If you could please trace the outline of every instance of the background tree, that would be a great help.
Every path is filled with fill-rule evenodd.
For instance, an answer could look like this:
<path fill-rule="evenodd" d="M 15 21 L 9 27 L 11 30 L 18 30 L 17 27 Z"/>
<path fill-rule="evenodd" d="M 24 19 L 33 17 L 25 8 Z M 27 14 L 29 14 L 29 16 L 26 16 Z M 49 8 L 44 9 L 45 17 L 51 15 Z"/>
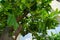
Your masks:
<path fill-rule="evenodd" d="M 6 26 L 11 27 L 13 27 L 14 31 L 15 32 L 10 32 L 13 34 L 10 34 L 15 36 L 15 40 L 20 32 L 23 36 L 24 35 L 30 32 L 31 33 L 33 34 L 33 37 L 34 35 L 37 40 L 47 40 L 46 35 L 47 35 L 47 31 L 46 30 L 53 28 L 55 28 L 56 27 L 58 23 L 56 17 L 58 15 L 59 11 L 57 9 L 56 11 L 52 10 L 51 6 L 48 4 L 50 4 L 52 0 L 1 0 L 0 3 L 0 34 L 1 36 L 2 32 Z M 42 33 L 42 35 L 40 36 L 36 33 Z"/>

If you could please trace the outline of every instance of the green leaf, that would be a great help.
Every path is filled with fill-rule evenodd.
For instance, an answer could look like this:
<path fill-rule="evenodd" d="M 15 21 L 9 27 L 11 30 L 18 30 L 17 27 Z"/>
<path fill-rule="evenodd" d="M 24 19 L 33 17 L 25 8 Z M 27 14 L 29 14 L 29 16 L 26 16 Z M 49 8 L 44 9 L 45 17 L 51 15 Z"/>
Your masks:
<path fill-rule="evenodd" d="M 15 30 L 18 26 L 18 22 L 17 24 L 16 19 L 14 15 L 15 14 L 9 14 L 8 17 L 7 23 L 9 26 L 13 26 Z"/>
<path fill-rule="evenodd" d="M 3 7 L 4 8 L 2 4 L 0 4 L 0 12 L 3 11 Z"/>

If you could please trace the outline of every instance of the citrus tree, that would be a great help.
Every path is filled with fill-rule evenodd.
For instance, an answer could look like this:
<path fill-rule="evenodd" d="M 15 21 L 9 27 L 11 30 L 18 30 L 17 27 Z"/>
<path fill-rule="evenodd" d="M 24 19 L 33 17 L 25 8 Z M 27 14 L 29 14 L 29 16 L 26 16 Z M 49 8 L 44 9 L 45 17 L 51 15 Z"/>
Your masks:
<path fill-rule="evenodd" d="M 56 8 L 56 11 L 52 10 L 52 9 L 50 5 L 50 4 L 52 0 L 0 0 L 0 35 L 1 35 L 3 30 L 4 30 L 5 27 L 12 27 L 14 30 L 15 31 L 10 33 L 14 33 L 13 34 L 17 39 L 17 37 L 20 32 L 23 36 L 24 35 L 30 32 L 31 34 L 32 32 L 33 36 L 36 36 L 34 37 L 38 40 L 46 40 L 47 31 L 46 30 L 53 28 L 55 28 L 56 27 L 58 23 L 56 17 L 58 14 L 59 12 Z M 37 33 L 41 33 L 43 34 L 39 36 Z"/>

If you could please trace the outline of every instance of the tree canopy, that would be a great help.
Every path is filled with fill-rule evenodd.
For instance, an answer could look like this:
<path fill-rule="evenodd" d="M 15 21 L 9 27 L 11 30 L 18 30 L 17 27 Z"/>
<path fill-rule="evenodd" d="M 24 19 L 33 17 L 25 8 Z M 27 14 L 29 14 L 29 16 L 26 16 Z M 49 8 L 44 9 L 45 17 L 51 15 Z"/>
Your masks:
<path fill-rule="evenodd" d="M 1 0 L 0 3 L 0 36 L 5 27 L 13 27 L 13 28 L 15 32 L 16 34 L 16 30 L 18 32 L 17 36 L 20 32 L 23 36 L 24 35 L 30 32 L 31 34 L 32 32 L 33 36 L 36 36 L 34 37 L 38 40 L 44 40 L 48 38 L 46 38 L 47 32 L 46 30 L 54 28 L 58 25 L 58 20 L 57 22 L 56 16 L 60 13 L 57 8 L 55 12 L 51 7 L 50 4 L 52 0 Z M 42 33 L 42 35 L 40 36 L 36 33 Z M 17 29 L 20 29 L 20 28 L 22 25 L 21 32 L 18 31 L 21 31 Z M 14 33 L 14 32 L 10 32 L 13 33 Z M 14 35 L 15 34 L 13 34 L 13 35 Z"/>

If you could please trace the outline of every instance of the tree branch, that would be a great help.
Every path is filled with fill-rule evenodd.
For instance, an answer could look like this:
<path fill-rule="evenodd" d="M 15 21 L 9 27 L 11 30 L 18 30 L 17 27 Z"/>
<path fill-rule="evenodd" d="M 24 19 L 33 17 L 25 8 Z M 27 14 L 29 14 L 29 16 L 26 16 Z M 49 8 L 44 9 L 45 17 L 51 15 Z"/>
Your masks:
<path fill-rule="evenodd" d="M 28 11 L 30 10 L 26 9 L 22 12 L 25 13 L 21 16 L 17 17 L 16 21 L 18 22 L 24 18 L 25 16 L 26 18 L 26 15 L 30 12 Z M 22 24 L 20 25 L 19 26 L 15 32 L 15 34 L 14 32 L 15 40 L 17 39 L 17 37 L 22 29 Z"/>

